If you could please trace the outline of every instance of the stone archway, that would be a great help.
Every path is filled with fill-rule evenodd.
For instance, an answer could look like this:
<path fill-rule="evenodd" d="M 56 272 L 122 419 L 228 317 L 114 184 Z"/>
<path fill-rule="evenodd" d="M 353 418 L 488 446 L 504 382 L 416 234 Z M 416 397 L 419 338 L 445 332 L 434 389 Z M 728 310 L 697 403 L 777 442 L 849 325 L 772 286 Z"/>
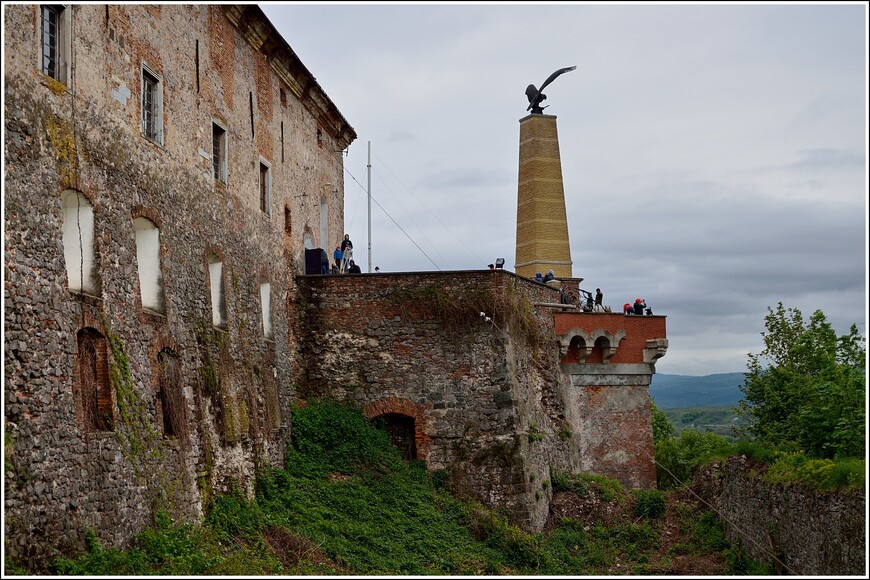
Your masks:
<path fill-rule="evenodd" d="M 425 414 L 423 406 L 416 404 L 409 400 L 395 397 L 391 397 L 366 404 L 363 408 L 364 415 L 370 420 L 381 419 L 390 436 L 391 440 L 400 450 L 406 458 L 426 460 L 431 442 L 430 436 L 426 434 L 428 430 L 428 419 Z"/>

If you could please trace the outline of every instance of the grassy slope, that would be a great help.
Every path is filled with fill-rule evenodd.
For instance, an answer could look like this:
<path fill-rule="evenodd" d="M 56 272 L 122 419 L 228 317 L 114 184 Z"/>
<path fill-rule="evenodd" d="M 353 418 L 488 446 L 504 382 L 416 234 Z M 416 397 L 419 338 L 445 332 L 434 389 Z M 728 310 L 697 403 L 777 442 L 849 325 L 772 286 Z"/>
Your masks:
<path fill-rule="evenodd" d="M 215 497 L 203 525 L 175 525 L 165 516 L 158 517 L 156 527 L 140 533 L 130 551 L 105 549 L 93 540 L 88 552 L 73 559 L 57 559 L 51 572 L 69 575 L 428 575 L 556 575 L 665 574 L 679 570 L 674 563 L 687 554 L 716 564 L 705 573 L 718 575 L 729 571 L 724 554 L 729 549 L 721 540 L 721 527 L 714 521 L 699 531 L 700 512 L 683 506 L 673 518 L 632 513 L 640 496 L 602 478 L 561 475 L 554 482 L 554 492 L 578 501 L 595 496 L 622 515 L 605 521 L 582 519 L 591 515 L 578 508 L 558 516 L 545 534 L 526 534 L 497 513 L 472 502 L 458 500 L 450 494 L 442 473 L 429 474 L 421 462 L 402 462 L 382 431 L 372 428 L 357 411 L 326 402 L 294 412 L 294 444 L 285 469 L 270 469 L 259 473 L 256 497 L 251 501 L 236 493 Z M 19 564 L 7 562 L 6 573 L 27 573 Z M 674 545 L 675 530 L 685 530 L 685 540 Z"/>

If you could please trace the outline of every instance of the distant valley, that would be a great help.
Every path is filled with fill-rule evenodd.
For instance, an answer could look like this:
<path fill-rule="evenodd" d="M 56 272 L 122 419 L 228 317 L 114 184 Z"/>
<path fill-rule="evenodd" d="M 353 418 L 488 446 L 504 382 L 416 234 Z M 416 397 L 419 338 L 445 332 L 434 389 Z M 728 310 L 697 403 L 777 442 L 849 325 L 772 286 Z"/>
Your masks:
<path fill-rule="evenodd" d="M 657 407 L 664 409 L 696 407 L 711 407 L 734 406 L 744 397 L 739 387 L 744 383 L 745 375 L 741 372 L 736 373 L 724 373 L 701 376 L 654 374 L 650 387 L 650 394 Z"/>
<path fill-rule="evenodd" d="M 725 437 L 733 436 L 733 429 L 743 424 L 744 420 L 736 416 L 734 409 L 743 396 L 740 386 L 744 383 L 745 373 L 722 373 L 702 376 L 654 374 L 650 387 L 650 395 L 657 407 L 663 411 L 679 433 L 685 429 L 712 432 Z"/>

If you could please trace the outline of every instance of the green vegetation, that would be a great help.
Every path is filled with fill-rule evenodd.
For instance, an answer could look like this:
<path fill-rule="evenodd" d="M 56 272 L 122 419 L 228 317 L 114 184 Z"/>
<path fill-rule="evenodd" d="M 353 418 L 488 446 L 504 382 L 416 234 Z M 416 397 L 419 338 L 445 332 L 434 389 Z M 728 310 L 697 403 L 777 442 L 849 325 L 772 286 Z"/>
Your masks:
<path fill-rule="evenodd" d="M 158 514 L 155 525 L 136 536 L 129 551 L 105 548 L 91 535 L 86 553 L 74 559 L 57 558 L 51 572 L 66 575 L 579 575 L 667 573 L 657 554 L 664 536 L 659 520 L 666 505 L 662 492 L 628 492 L 616 481 L 594 474 L 554 475 L 550 484 L 554 491 L 573 491 L 623 509 L 625 516 L 610 523 L 577 521 L 567 517 L 548 533 L 529 534 L 509 522 L 502 513 L 451 496 L 446 472 L 428 473 L 421 462 L 403 462 L 383 431 L 369 424 L 358 410 L 332 401 L 316 401 L 293 411 L 294 432 L 286 469 L 265 469 L 259 473 L 253 499 L 236 489 L 226 494 L 212 496 L 203 525 L 173 523 L 163 512 Z M 690 549 L 701 552 L 705 532 L 699 532 Z M 720 552 L 729 548 L 724 541 L 715 544 Z"/>
<path fill-rule="evenodd" d="M 735 433 L 745 426 L 746 422 L 745 417 L 739 415 L 736 407 L 730 406 L 711 406 L 709 407 L 691 407 L 662 409 L 663 413 L 672 424 L 677 435 L 686 429 L 714 433 L 730 440 L 736 440 Z"/>
<path fill-rule="evenodd" d="M 741 455 L 766 465 L 763 480 L 770 483 L 787 484 L 802 483 L 820 491 L 855 491 L 864 488 L 866 460 L 857 458 L 827 459 L 814 459 L 803 453 L 783 451 L 754 440 L 741 440 L 733 442 L 717 434 L 686 429 L 680 435 L 655 440 L 657 478 L 658 488 L 664 490 L 676 488 L 691 481 L 697 468 L 717 460 L 725 460 L 728 456 Z"/>
<path fill-rule="evenodd" d="M 669 419 L 668 415 L 657 407 L 655 403 L 651 401 L 651 416 L 653 439 L 655 445 L 670 438 L 675 434 L 675 427 Z"/>
<path fill-rule="evenodd" d="M 713 421 L 724 422 L 729 417 L 727 408 L 670 409 L 664 413 L 653 406 L 653 429 L 659 489 L 670 489 L 689 481 L 697 467 L 733 455 L 743 455 L 765 465 L 760 474 L 764 481 L 785 485 L 802 483 L 820 491 L 863 489 L 865 482 L 865 341 L 853 324 L 848 335 L 837 337 L 821 311 L 816 311 L 806 325 L 798 309 L 785 309 L 780 302 L 775 311 L 769 308 L 765 318 L 764 349 L 760 355 L 750 354 L 745 383 L 741 388 L 746 397 L 737 410 L 736 433 L 743 437 L 736 441 L 713 432 L 703 432 L 687 427 Z M 678 426 L 669 423 L 673 419 L 678 419 Z"/>
<path fill-rule="evenodd" d="M 481 320 L 481 313 L 491 318 L 491 322 L 497 327 L 516 336 L 523 336 L 537 353 L 541 345 L 547 344 L 550 339 L 549 334 L 542 329 L 530 300 L 512 285 L 496 290 L 487 287 L 469 286 L 461 288 L 448 288 L 436 283 L 419 287 L 395 289 L 391 291 L 389 299 L 405 313 L 437 320 L 447 329 L 453 332 L 465 331 L 479 324 Z"/>
<path fill-rule="evenodd" d="M 648 490 L 638 489 L 633 491 L 636 502 L 634 508 L 634 514 L 638 517 L 657 518 L 663 515 L 666 509 L 664 494 L 658 490 Z"/>
<path fill-rule="evenodd" d="M 780 448 L 804 452 L 815 458 L 860 457 L 865 456 L 865 430 L 866 352 L 865 341 L 853 323 L 848 335 L 837 337 L 822 311 L 816 311 L 805 325 L 800 311 L 792 308 L 785 309 L 780 302 L 775 311 L 769 308 L 765 321 L 767 332 L 763 333 L 765 348 L 760 354 L 750 354 L 745 384 L 741 389 L 746 396 L 739 406 L 741 414 L 751 419 L 746 432 L 764 443 Z"/>

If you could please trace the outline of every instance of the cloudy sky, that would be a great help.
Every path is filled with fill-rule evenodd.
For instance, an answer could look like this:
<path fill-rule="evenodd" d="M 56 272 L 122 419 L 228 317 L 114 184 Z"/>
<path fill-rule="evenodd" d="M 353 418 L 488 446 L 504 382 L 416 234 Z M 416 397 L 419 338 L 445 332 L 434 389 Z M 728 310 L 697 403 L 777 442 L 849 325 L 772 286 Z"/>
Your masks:
<path fill-rule="evenodd" d="M 658 373 L 699 375 L 746 371 L 747 354 L 761 352 L 765 314 L 780 301 L 808 316 L 820 308 L 841 335 L 855 322 L 866 337 L 867 301 L 867 5 L 863 3 L 815 5 L 759 4 L 602 4 L 264 4 L 260 6 L 359 135 L 345 155 L 345 223 L 364 273 L 368 269 L 367 150 L 371 141 L 372 224 L 371 263 L 386 271 L 481 269 L 500 256 L 513 271 L 515 252 L 519 122 L 527 113 L 526 85 L 539 85 L 556 69 L 577 65 L 548 87 L 545 113 L 557 116 L 573 271 L 585 289 L 601 288 L 613 309 L 643 296 L 656 314 L 667 315 L 669 353 L 656 364 Z"/>

